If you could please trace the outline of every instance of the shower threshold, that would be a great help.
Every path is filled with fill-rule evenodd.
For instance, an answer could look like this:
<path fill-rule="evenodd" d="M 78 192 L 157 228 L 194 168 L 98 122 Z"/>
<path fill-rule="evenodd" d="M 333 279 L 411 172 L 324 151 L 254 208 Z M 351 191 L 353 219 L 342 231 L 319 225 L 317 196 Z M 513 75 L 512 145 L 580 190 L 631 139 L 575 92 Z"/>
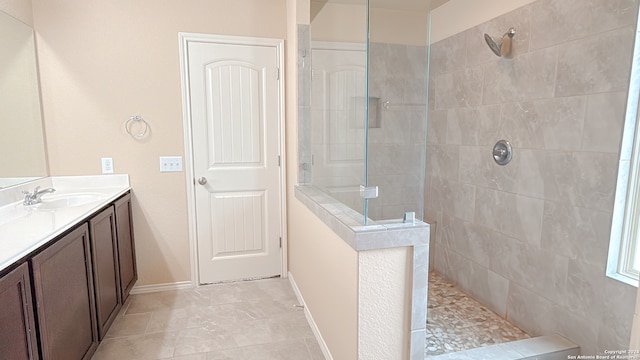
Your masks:
<path fill-rule="evenodd" d="M 466 350 L 530 338 L 528 334 L 487 308 L 457 288 L 435 272 L 431 272 L 429 276 L 428 291 L 428 303 L 426 337 L 426 352 L 427 358 L 438 355 Z"/>

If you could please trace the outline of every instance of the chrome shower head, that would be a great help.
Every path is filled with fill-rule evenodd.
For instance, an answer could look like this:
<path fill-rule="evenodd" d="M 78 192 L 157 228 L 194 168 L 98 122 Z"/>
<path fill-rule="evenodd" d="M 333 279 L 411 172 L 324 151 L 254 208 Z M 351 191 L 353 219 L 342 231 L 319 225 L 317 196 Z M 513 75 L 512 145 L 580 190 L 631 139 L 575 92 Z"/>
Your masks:
<path fill-rule="evenodd" d="M 495 55 L 500 57 L 501 56 L 501 52 L 500 47 L 493 39 L 491 36 L 485 33 L 484 36 L 486 42 Z"/>
<path fill-rule="evenodd" d="M 502 35 L 499 44 L 489 35 L 485 33 L 484 36 L 486 42 L 494 54 L 499 57 L 508 57 L 511 52 L 511 43 L 512 39 L 516 32 L 514 28 L 510 28 L 506 33 Z"/>

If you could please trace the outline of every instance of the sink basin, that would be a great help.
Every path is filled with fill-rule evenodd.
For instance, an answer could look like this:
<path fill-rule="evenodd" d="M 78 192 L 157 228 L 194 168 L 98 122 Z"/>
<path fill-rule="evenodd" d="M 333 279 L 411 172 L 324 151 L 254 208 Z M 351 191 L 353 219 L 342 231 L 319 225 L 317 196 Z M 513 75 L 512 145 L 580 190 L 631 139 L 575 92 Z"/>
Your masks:
<path fill-rule="evenodd" d="M 43 210 L 52 209 L 58 209 L 68 207 L 78 206 L 83 205 L 104 199 L 106 196 L 102 194 L 96 193 L 74 193 L 70 194 L 63 194 L 47 196 L 43 197 L 40 204 L 36 207 Z"/>

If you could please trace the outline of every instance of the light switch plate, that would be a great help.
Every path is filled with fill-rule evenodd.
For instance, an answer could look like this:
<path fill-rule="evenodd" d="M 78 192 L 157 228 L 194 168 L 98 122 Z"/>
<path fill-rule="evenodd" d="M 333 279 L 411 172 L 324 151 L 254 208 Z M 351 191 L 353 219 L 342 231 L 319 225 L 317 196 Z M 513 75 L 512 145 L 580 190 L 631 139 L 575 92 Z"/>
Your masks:
<path fill-rule="evenodd" d="M 181 172 L 183 169 L 182 160 L 182 156 L 160 156 L 160 172 Z"/>

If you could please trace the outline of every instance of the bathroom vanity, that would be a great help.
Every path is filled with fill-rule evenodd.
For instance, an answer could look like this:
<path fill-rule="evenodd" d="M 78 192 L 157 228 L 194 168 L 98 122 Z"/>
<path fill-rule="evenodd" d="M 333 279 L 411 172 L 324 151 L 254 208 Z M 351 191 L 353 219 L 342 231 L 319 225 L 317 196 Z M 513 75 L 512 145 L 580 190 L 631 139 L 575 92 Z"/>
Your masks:
<path fill-rule="evenodd" d="M 118 313 L 137 278 L 131 211 L 131 196 L 127 175 L 109 176 L 49 178 L 0 191 L 0 305 L 0 355 L 9 359 L 90 359 Z M 37 186 L 57 189 L 55 193 L 42 196 L 42 203 L 25 207 L 19 198 L 25 187 L 30 191 Z"/>

